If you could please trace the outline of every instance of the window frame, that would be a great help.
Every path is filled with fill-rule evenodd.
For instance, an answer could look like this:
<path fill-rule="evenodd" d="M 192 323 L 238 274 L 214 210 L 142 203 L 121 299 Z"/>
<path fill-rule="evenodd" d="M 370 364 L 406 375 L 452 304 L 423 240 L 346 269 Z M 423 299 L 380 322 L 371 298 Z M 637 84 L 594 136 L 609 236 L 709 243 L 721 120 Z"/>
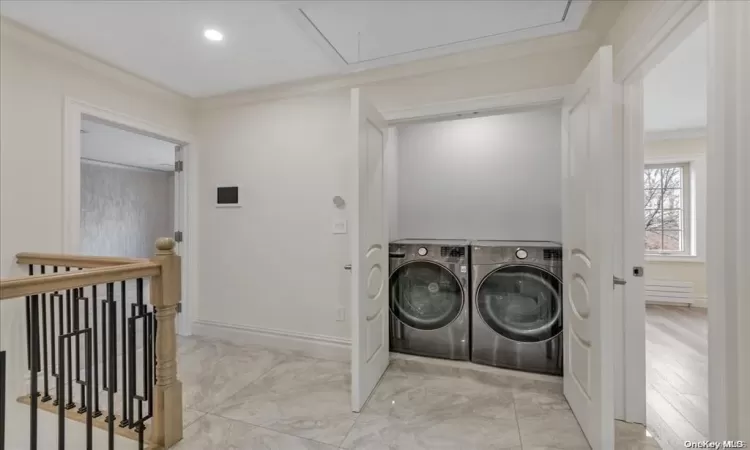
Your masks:
<path fill-rule="evenodd" d="M 667 231 L 681 231 L 682 235 L 682 250 L 678 251 L 661 250 L 657 251 L 644 249 L 644 254 L 648 257 L 678 257 L 695 256 L 695 248 L 694 225 L 695 217 L 693 211 L 693 205 L 695 201 L 695 191 L 693 188 L 693 161 L 687 160 L 663 161 L 645 162 L 643 172 L 650 169 L 655 169 L 678 168 L 682 170 L 680 187 L 681 193 L 681 201 L 682 207 L 674 210 L 678 210 L 682 211 L 682 222 L 680 230 L 666 230 L 662 227 L 662 232 Z M 646 204 L 643 207 L 644 214 L 646 210 Z M 646 231 L 644 226 L 644 240 Z M 646 189 L 644 184 L 644 194 Z"/>

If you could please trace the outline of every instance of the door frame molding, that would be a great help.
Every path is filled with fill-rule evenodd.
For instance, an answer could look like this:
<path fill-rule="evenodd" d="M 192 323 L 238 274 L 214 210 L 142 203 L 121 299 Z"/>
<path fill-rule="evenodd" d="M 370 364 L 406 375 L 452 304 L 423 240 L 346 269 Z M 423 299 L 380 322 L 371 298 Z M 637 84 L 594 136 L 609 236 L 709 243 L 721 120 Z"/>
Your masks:
<path fill-rule="evenodd" d="M 741 391 L 740 376 L 750 377 L 747 358 L 743 359 L 740 321 L 750 319 L 750 311 L 739 304 L 739 299 L 748 297 L 748 285 L 739 272 L 742 262 L 747 265 L 748 239 L 738 231 L 750 227 L 747 209 L 741 210 L 743 198 L 741 168 L 732 177 L 732 168 L 725 165 L 727 161 L 743 162 L 739 150 L 747 141 L 747 130 L 743 137 L 737 133 L 737 125 L 748 118 L 737 108 L 730 110 L 726 101 L 740 94 L 740 82 L 729 75 L 735 64 L 732 57 L 719 50 L 740 41 L 739 26 L 728 26 L 734 2 L 684 0 L 680 2 L 663 2 L 646 24 L 618 55 L 615 80 L 623 84 L 623 132 L 622 141 L 624 152 L 623 177 L 625 199 L 624 210 L 624 268 L 643 265 L 642 196 L 642 173 L 644 161 L 643 100 L 642 82 L 644 75 L 676 47 L 703 22 L 708 21 L 709 37 L 708 84 L 709 100 L 707 152 L 707 203 L 714 211 L 706 216 L 713 217 L 706 230 L 709 334 L 708 340 L 709 376 L 709 439 L 739 438 L 740 429 L 738 416 L 743 412 L 747 421 L 748 411 L 742 409 L 741 395 L 748 402 L 748 391 Z M 626 276 L 625 296 L 622 333 L 623 349 L 623 382 L 617 387 L 618 417 L 630 422 L 646 423 L 645 302 L 642 278 L 634 277 L 628 269 Z M 724 197 L 732 193 L 737 207 L 727 205 Z M 740 240 L 730 245 L 726 238 L 733 234 Z M 744 171 L 748 169 L 746 155 Z"/>
<path fill-rule="evenodd" d="M 385 111 L 381 112 L 390 127 L 400 124 L 422 122 L 429 122 L 455 119 L 458 114 L 475 113 L 479 115 L 493 115 L 520 109 L 561 106 L 564 97 L 571 89 L 572 85 L 559 85 L 550 87 L 505 93 L 492 96 L 477 97 L 465 99 L 428 104 L 413 108 Z"/>
<path fill-rule="evenodd" d="M 615 82 L 622 83 L 622 141 L 623 157 L 622 182 L 623 186 L 622 237 L 622 258 L 623 276 L 628 282 L 623 288 L 622 324 L 615 324 L 619 335 L 616 340 L 620 345 L 616 350 L 619 355 L 616 365 L 620 372 L 616 377 L 615 408 L 615 418 L 629 422 L 647 424 L 646 337 L 645 283 L 643 277 L 635 277 L 628 268 L 645 265 L 645 255 L 642 250 L 644 235 L 642 227 L 644 151 L 645 146 L 643 92 L 643 77 L 672 51 L 698 26 L 706 19 L 707 9 L 702 1 L 683 1 L 679 2 L 666 2 L 644 23 L 644 27 L 630 40 L 616 58 Z"/>
<path fill-rule="evenodd" d="M 179 178 L 181 195 L 174 195 L 180 202 L 174 206 L 179 212 L 179 217 L 175 217 L 175 222 L 180 224 L 185 237 L 181 244 L 183 292 L 183 312 L 177 317 L 180 334 L 191 335 L 193 303 L 198 291 L 197 271 L 196 242 L 191 242 L 190 236 L 197 235 L 197 209 L 189 207 L 191 199 L 197 199 L 197 161 L 193 136 L 170 129 L 72 97 L 66 96 L 64 100 L 62 144 L 62 215 L 63 221 L 62 234 L 63 252 L 71 254 L 80 252 L 81 188 L 81 123 L 84 116 L 89 117 L 115 127 L 171 142 L 182 147 L 181 152 L 186 167 Z"/>

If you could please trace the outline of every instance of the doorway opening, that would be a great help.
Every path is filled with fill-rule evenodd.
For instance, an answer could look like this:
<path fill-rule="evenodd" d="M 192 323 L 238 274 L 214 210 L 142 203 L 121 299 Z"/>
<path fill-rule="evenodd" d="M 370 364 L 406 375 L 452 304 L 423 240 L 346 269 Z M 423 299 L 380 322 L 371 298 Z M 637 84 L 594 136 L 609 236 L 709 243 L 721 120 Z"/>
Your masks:
<path fill-rule="evenodd" d="M 149 258 L 153 253 L 154 242 L 160 237 L 172 237 L 177 230 L 175 226 L 176 207 L 175 203 L 176 177 L 175 167 L 176 151 L 174 144 L 86 118 L 82 121 L 81 136 L 81 211 L 80 252 L 87 255 L 140 258 Z"/>
<path fill-rule="evenodd" d="M 646 354 L 646 424 L 663 448 L 678 448 L 688 441 L 703 441 L 709 438 L 708 401 L 708 329 L 707 308 L 711 301 L 706 295 L 706 227 L 708 219 L 706 204 L 707 95 L 708 41 L 707 23 L 703 21 L 643 77 L 643 168 L 643 218 L 644 283 Z"/>
<path fill-rule="evenodd" d="M 197 291 L 197 281 L 190 276 L 195 272 L 190 239 L 191 224 L 195 222 L 195 217 L 188 209 L 190 193 L 188 182 L 194 170 L 190 165 L 192 136 L 178 132 L 72 98 L 66 98 L 65 107 L 63 162 L 63 252 L 75 254 L 80 253 L 137 257 L 152 257 L 156 237 L 173 237 L 176 241 L 175 250 L 182 258 L 182 294 L 177 316 L 178 334 L 191 335 L 191 294 Z"/>

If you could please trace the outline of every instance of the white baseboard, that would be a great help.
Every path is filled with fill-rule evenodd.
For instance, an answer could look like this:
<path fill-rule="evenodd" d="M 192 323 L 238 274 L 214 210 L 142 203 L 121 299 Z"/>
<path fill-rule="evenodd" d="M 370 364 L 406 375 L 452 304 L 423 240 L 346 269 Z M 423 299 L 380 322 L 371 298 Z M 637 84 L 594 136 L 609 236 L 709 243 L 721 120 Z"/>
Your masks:
<path fill-rule="evenodd" d="M 349 339 L 331 336 L 302 333 L 284 330 L 270 329 L 242 325 L 230 324 L 206 320 L 193 321 L 193 334 L 221 339 L 242 344 L 258 345 L 285 350 L 291 350 L 300 352 L 308 356 L 322 359 L 347 362 L 351 360 L 351 343 Z"/>

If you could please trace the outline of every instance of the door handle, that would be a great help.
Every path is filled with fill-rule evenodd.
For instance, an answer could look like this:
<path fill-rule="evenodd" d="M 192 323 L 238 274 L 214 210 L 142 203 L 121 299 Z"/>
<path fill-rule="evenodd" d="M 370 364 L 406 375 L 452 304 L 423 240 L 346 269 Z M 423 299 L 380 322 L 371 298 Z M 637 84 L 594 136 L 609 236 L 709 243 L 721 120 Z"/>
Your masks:
<path fill-rule="evenodd" d="M 344 269 L 350 271 L 352 270 L 352 265 L 350 264 L 348 264 L 344 266 Z"/>
<path fill-rule="evenodd" d="M 613 276 L 613 289 L 615 285 L 624 285 L 628 282 L 623 278 L 620 278 L 616 276 Z"/>

